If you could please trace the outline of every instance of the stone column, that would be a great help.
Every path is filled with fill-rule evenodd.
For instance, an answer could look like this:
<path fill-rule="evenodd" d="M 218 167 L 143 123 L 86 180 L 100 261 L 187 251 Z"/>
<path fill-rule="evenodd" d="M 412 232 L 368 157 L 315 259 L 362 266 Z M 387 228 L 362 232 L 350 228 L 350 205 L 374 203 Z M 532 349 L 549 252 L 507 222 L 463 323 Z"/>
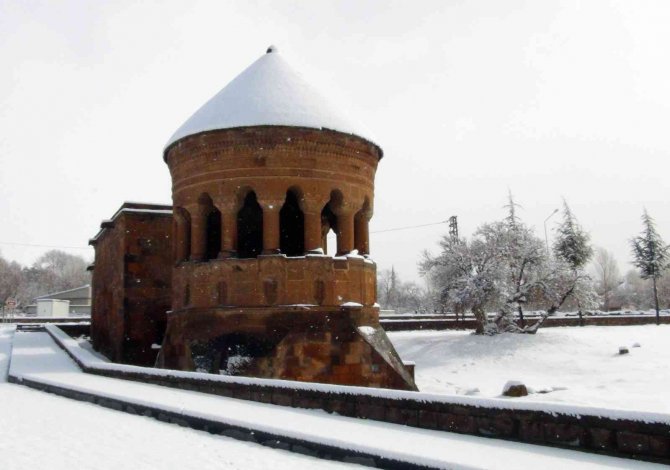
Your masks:
<path fill-rule="evenodd" d="M 354 229 L 355 235 L 355 248 L 359 253 L 361 255 L 369 254 L 369 222 L 370 218 L 368 214 L 360 212 L 355 218 L 355 225 Z"/>
<path fill-rule="evenodd" d="M 348 254 L 354 249 L 354 211 L 350 208 L 341 207 L 336 213 L 337 219 L 337 251 L 336 256 L 340 256 Z"/>
<path fill-rule="evenodd" d="M 303 212 L 304 216 L 304 248 L 306 253 L 313 253 L 318 252 L 321 247 L 321 216 L 320 212 Z"/>
<path fill-rule="evenodd" d="M 280 211 L 284 201 L 282 200 L 257 200 L 263 211 L 263 246 L 262 255 L 268 255 L 280 253 Z"/>
<path fill-rule="evenodd" d="M 206 244 L 206 213 L 201 207 L 197 206 L 189 211 L 191 215 L 191 255 L 190 259 L 193 261 L 201 261 L 205 258 Z"/>
<path fill-rule="evenodd" d="M 321 212 L 324 206 L 327 201 L 315 200 L 317 201 L 302 201 L 301 207 L 304 217 L 304 248 L 306 253 L 314 253 L 319 252 L 321 248 L 325 253 L 325 246 L 323 242 L 321 219 Z"/>
<path fill-rule="evenodd" d="M 222 225 L 221 230 L 221 251 L 218 257 L 221 259 L 226 258 L 235 257 L 237 254 L 237 218 L 238 208 L 236 204 L 218 204 L 217 207 L 221 213 L 221 221 Z"/>

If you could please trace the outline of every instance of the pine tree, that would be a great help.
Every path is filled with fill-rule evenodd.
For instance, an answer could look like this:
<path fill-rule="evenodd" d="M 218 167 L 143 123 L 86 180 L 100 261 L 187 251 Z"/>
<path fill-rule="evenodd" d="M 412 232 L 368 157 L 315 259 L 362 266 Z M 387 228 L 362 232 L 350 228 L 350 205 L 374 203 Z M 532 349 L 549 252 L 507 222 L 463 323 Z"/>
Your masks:
<path fill-rule="evenodd" d="M 657 288 L 657 280 L 663 275 L 663 271 L 669 266 L 670 256 L 670 250 L 656 230 L 653 218 L 649 215 L 645 209 L 642 217 L 643 225 L 643 230 L 640 236 L 635 237 L 630 240 L 634 259 L 633 264 L 640 270 L 640 276 L 644 279 L 651 279 L 653 283 L 653 290 L 656 314 L 656 322 L 660 325 L 660 317 Z"/>
<path fill-rule="evenodd" d="M 556 229 L 556 235 L 554 245 L 554 254 L 557 259 L 565 262 L 572 271 L 575 280 L 578 280 L 584 267 L 589 261 L 593 255 L 593 249 L 589 243 L 590 239 L 589 235 L 580 226 L 565 200 L 563 200 L 563 220 Z M 580 325 L 583 325 L 583 321 L 581 308 L 579 310 Z"/>
<path fill-rule="evenodd" d="M 591 258 L 593 254 L 593 248 L 589 245 L 590 236 L 581 227 L 574 216 L 565 200 L 563 202 L 563 220 L 556 230 L 556 237 L 554 245 L 554 254 L 559 258 L 566 261 L 573 270 L 578 270 L 585 266 Z"/>

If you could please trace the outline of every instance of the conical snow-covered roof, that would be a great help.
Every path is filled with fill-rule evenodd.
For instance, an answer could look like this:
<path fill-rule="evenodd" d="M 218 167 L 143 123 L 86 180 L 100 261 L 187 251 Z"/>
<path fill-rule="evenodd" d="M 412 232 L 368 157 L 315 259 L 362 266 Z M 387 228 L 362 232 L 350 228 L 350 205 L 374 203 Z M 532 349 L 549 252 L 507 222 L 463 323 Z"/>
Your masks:
<path fill-rule="evenodd" d="M 174 143 L 185 137 L 207 131 L 252 126 L 286 126 L 328 129 L 360 137 L 373 143 L 371 135 L 363 126 L 341 113 L 296 71 L 289 64 L 272 45 L 264 55 L 254 62 L 200 108 L 174 133 L 165 146 L 165 150 Z"/>

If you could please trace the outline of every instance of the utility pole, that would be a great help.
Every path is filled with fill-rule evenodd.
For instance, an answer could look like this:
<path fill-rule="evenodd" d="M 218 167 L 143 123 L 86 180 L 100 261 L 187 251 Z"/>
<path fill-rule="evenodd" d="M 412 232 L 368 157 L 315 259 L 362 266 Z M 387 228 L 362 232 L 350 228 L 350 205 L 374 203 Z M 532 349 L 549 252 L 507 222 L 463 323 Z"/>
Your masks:
<path fill-rule="evenodd" d="M 458 240 L 458 229 L 457 216 L 453 215 L 455 216 L 451 216 L 448 220 L 449 226 L 449 234 L 453 242 Z"/>

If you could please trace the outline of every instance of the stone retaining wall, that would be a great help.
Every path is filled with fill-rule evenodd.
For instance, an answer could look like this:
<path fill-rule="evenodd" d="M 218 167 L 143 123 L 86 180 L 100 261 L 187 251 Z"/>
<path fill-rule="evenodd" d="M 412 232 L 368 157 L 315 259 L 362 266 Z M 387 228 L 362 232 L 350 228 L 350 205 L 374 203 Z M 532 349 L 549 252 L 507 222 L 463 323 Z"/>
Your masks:
<path fill-rule="evenodd" d="M 386 331 L 442 330 L 453 329 L 475 330 L 476 324 L 475 319 L 469 318 L 456 320 L 453 316 L 442 319 L 434 317 L 426 319 L 415 316 L 409 316 L 391 319 L 387 316 L 380 319 L 380 323 Z M 610 315 L 606 316 L 583 316 L 583 326 L 623 326 L 655 324 L 656 320 L 655 316 L 627 316 Z M 580 326 L 580 321 L 578 317 L 550 317 L 543 323 L 542 328 L 551 327 Z M 670 316 L 660 316 L 660 324 L 670 324 Z M 538 319 L 532 317 L 526 320 L 526 324 L 531 324 Z"/>
<path fill-rule="evenodd" d="M 79 365 L 85 372 L 116 378 L 277 405 L 311 409 L 320 409 L 345 416 L 383 421 L 403 425 L 573 449 L 670 464 L 670 424 L 666 422 L 645 422 L 644 418 L 620 419 L 589 414 L 582 410 L 548 404 L 546 410 L 537 410 L 539 403 L 527 403 L 527 410 L 521 402 L 510 400 L 509 408 L 499 404 L 492 406 L 489 400 L 467 400 L 471 403 L 449 402 L 449 397 L 407 392 L 382 391 L 357 387 L 330 386 L 318 384 L 312 389 L 306 383 L 282 381 L 267 381 L 244 378 L 228 380 L 213 375 L 211 379 L 195 376 L 189 377 L 181 371 L 176 377 L 151 368 L 118 369 L 92 366 L 83 363 L 49 331 L 56 341 Z M 562 413 L 556 409 L 569 409 Z"/>

